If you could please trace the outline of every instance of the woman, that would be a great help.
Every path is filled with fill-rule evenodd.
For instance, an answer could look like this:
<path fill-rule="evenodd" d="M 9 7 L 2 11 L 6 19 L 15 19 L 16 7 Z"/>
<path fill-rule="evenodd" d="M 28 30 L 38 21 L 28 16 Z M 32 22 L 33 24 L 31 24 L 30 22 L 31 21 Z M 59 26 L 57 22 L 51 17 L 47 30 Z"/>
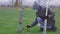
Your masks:
<path fill-rule="evenodd" d="M 49 30 L 56 31 L 57 27 L 56 29 L 55 22 L 55 17 L 54 19 L 55 14 L 48 8 L 48 15 L 47 16 L 45 15 L 46 11 L 46 7 L 43 7 L 39 5 L 35 2 L 34 6 L 33 4 L 33 9 L 36 10 L 37 10 L 36 13 L 36 18 L 34 22 L 30 25 L 25 26 L 28 28 L 30 28 L 36 25 L 37 23 L 38 25 L 38 26 L 40 29 L 40 31 L 43 31 L 44 25 L 45 21 L 44 23 L 45 19 L 47 19 L 47 28 L 46 26 L 47 30 L 51 31 Z M 36 6 L 37 5 L 39 6 Z"/>

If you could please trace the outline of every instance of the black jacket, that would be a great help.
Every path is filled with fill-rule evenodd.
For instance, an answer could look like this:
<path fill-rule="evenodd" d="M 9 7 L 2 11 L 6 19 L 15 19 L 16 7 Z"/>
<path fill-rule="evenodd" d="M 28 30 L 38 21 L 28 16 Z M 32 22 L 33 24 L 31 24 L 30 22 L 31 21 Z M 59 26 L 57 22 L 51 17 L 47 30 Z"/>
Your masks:
<path fill-rule="evenodd" d="M 55 25 L 55 20 L 54 16 L 55 16 L 54 12 L 52 12 L 48 7 L 48 14 L 47 16 L 45 15 L 46 11 L 46 7 L 42 8 L 40 5 L 36 13 L 36 17 L 35 21 L 31 24 L 33 26 L 37 24 L 38 22 L 37 21 L 37 17 L 39 17 L 43 19 L 43 22 L 46 18 L 47 20 L 47 24 L 51 24 L 52 26 Z M 50 19 L 48 16 L 48 15 L 51 15 Z M 43 24 L 45 23 L 44 21 Z"/>

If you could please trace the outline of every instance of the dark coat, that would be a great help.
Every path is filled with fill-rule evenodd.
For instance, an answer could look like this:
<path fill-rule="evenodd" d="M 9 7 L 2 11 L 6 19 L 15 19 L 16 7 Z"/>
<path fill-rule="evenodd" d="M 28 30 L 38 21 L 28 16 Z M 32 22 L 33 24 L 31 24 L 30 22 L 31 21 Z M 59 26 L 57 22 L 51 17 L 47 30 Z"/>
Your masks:
<path fill-rule="evenodd" d="M 42 8 L 40 5 L 36 13 L 36 17 L 39 17 L 43 19 L 43 22 L 46 18 L 47 20 L 47 25 L 50 24 L 53 26 L 55 25 L 55 20 L 54 16 L 55 16 L 54 12 L 52 12 L 48 7 L 48 14 L 47 16 L 45 15 L 46 11 L 46 7 Z M 35 22 L 32 23 L 32 26 L 36 25 L 38 23 L 36 18 Z M 51 15 L 50 19 L 48 16 L 48 15 Z M 44 22 L 43 23 L 44 25 Z"/>
<path fill-rule="evenodd" d="M 42 8 L 41 5 L 38 9 L 37 13 L 36 11 L 36 16 L 39 17 L 40 17 L 44 20 L 47 19 L 47 24 L 52 24 L 52 26 L 55 22 L 55 19 L 54 18 L 55 14 L 48 8 L 48 14 L 47 16 L 45 15 L 46 11 L 46 7 Z M 48 15 L 51 15 L 50 19 L 48 16 Z"/>

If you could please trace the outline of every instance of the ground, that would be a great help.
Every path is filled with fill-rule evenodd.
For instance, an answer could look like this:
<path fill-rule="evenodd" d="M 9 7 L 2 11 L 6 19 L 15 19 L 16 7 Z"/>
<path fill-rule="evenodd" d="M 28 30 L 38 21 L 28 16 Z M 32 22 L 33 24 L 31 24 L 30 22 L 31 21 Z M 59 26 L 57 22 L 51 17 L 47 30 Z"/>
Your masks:
<path fill-rule="evenodd" d="M 0 34 L 42 34 L 42 32 L 37 32 L 39 31 L 39 27 L 38 29 L 37 25 L 34 27 L 29 29 L 29 32 L 28 32 L 23 28 L 23 31 L 19 33 L 18 30 L 18 22 L 19 10 L 20 12 L 19 8 L 11 8 L 13 9 L 9 8 L 10 9 L 6 8 L 5 10 L 5 7 L 3 11 L 1 7 L 0 9 Z M 32 9 L 28 8 L 24 11 L 23 22 L 23 27 L 26 26 L 27 24 L 31 24 L 34 20 L 35 16 L 35 13 Z M 57 31 L 55 32 L 47 32 L 47 34 L 59 34 L 60 32 L 60 16 L 58 11 L 56 9 L 55 11 L 56 17 L 55 15 L 56 21 Z"/>

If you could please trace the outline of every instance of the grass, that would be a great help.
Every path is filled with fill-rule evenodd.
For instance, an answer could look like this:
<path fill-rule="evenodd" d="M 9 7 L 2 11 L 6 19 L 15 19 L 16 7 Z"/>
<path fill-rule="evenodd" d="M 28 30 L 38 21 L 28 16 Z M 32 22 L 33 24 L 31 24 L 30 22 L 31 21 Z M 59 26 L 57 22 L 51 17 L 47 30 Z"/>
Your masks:
<path fill-rule="evenodd" d="M 30 32 L 28 32 L 24 31 L 24 28 L 22 32 L 19 33 L 18 30 L 18 19 L 19 13 L 19 9 L 14 8 L 10 8 L 4 9 L 2 10 L 0 7 L 0 34 L 42 34 L 42 32 L 38 32 L 39 28 L 36 26 L 32 28 L 30 28 Z M 24 11 L 23 22 L 23 26 L 27 26 L 25 25 L 30 24 L 34 21 L 35 17 L 35 13 L 32 9 L 28 8 Z M 56 32 L 47 32 L 47 34 L 59 34 L 60 32 L 60 16 L 58 11 L 57 10 L 55 11 L 56 17 L 55 15 L 56 20 L 56 24 L 57 28 L 58 28 Z"/>

